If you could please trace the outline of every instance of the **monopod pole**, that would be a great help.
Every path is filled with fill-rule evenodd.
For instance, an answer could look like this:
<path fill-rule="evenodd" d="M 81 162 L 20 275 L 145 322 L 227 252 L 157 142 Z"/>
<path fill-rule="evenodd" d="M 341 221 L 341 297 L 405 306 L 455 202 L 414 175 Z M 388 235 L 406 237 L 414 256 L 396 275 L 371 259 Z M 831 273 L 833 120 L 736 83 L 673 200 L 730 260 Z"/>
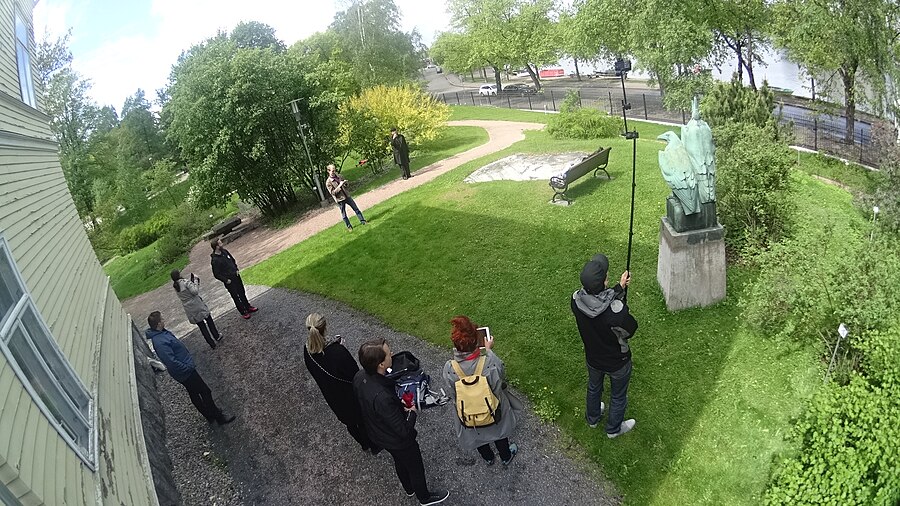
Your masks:
<path fill-rule="evenodd" d="M 626 265 L 626 271 L 630 273 L 630 265 L 632 253 L 635 201 L 636 179 L 636 142 L 639 137 L 638 130 L 628 131 L 627 118 L 627 111 L 632 106 L 627 102 L 625 83 L 626 70 L 623 65 L 623 70 L 619 71 L 621 80 L 623 94 L 622 105 L 623 119 L 624 127 L 623 138 L 633 140 L 632 161 L 632 177 L 631 200 Z M 623 300 L 627 301 L 627 293 L 628 287 L 625 286 Z M 630 61 L 626 68 L 630 69 Z"/>

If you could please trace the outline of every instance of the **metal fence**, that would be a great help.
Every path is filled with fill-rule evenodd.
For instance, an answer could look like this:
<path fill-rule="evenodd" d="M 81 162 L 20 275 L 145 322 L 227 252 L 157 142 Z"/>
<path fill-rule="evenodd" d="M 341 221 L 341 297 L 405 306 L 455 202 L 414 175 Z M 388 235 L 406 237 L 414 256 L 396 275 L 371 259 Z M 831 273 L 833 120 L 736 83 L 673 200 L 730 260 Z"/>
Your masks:
<path fill-rule="evenodd" d="M 793 144 L 874 167 L 879 163 L 879 154 L 875 149 L 873 141 L 873 124 L 857 119 L 852 144 L 845 142 L 844 137 L 846 121 L 844 117 L 820 113 L 797 105 L 779 104 L 776 111 L 782 124 L 791 124 L 794 135 Z M 622 91 L 607 88 L 595 89 L 586 88 L 576 89 L 545 88 L 542 92 L 531 94 L 504 94 L 493 96 L 483 96 L 474 90 L 440 93 L 433 96 L 449 105 L 493 106 L 514 109 L 549 112 L 558 111 L 569 90 L 576 91 L 581 106 L 601 109 L 613 116 L 620 116 L 622 112 Z M 655 93 L 635 93 L 627 93 L 631 107 L 629 118 L 678 124 L 684 124 L 690 117 L 690 112 L 685 110 L 672 111 L 665 108 L 659 95 Z"/>

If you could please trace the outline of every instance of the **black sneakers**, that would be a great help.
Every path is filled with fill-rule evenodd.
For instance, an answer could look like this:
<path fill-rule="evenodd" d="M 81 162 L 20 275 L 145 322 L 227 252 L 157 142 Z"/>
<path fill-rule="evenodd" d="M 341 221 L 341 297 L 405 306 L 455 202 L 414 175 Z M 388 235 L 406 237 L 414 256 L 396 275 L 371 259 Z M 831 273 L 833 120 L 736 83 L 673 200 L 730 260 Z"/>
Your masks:
<path fill-rule="evenodd" d="M 420 506 L 428 506 L 438 504 L 446 500 L 449 496 L 449 491 L 441 491 L 439 492 L 432 492 L 429 497 L 425 502 L 420 502 Z"/>

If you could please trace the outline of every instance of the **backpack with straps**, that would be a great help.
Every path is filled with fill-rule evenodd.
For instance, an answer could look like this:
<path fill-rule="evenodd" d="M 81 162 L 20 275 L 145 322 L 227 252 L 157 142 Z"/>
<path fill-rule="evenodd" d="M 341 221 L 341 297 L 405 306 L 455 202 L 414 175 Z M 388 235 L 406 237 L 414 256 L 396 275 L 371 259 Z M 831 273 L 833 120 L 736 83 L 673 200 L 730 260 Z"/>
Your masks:
<path fill-rule="evenodd" d="M 455 383 L 457 414 L 462 424 L 466 427 L 474 428 L 490 426 L 499 421 L 500 417 L 499 407 L 501 403 L 491 390 L 487 377 L 482 374 L 486 358 L 485 354 L 480 356 L 473 375 L 465 375 L 457 361 L 451 359 L 451 364 L 459 379 Z"/>

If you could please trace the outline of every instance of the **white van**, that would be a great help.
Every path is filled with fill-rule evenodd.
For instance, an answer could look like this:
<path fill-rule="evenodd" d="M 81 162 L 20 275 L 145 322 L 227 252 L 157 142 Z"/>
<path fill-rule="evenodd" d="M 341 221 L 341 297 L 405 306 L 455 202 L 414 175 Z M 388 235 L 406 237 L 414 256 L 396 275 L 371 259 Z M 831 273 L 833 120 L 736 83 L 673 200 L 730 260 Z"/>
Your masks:
<path fill-rule="evenodd" d="M 479 96 L 497 96 L 497 85 L 482 85 L 479 89 Z"/>

